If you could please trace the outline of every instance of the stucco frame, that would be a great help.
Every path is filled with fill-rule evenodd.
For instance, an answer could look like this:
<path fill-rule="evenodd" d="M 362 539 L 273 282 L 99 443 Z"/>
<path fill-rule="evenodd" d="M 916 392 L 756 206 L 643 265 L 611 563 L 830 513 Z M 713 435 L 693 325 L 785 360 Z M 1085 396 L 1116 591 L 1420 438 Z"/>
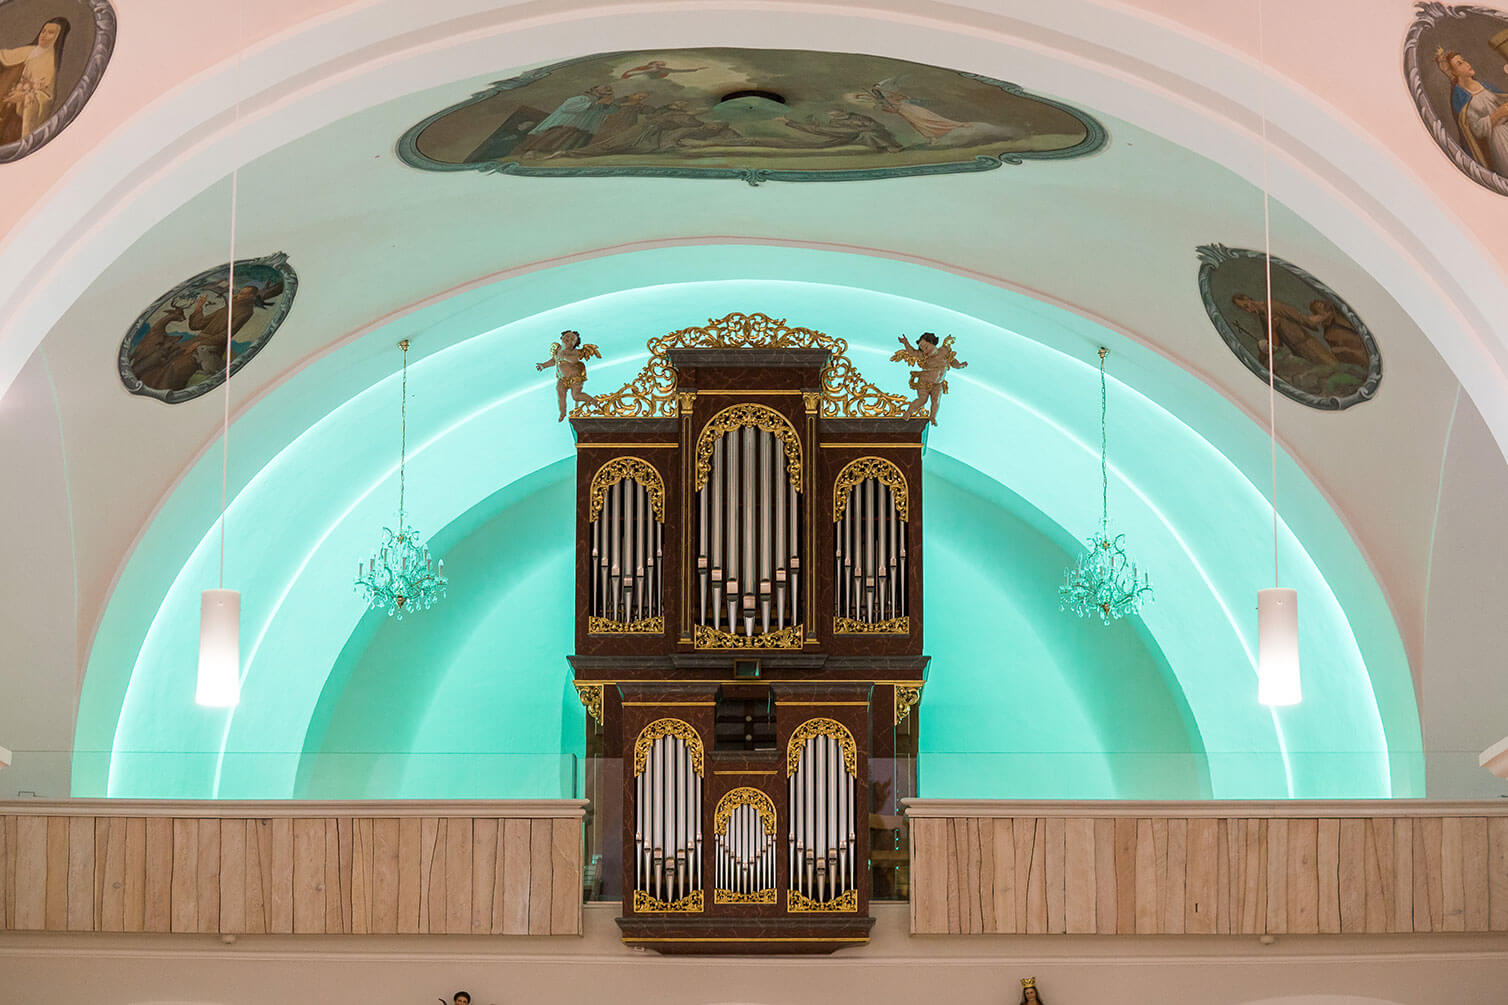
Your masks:
<path fill-rule="evenodd" d="M 40 148 L 61 132 L 79 113 L 89 101 L 100 81 L 113 53 L 117 28 L 116 14 L 108 0 L 86 0 L 94 17 L 95 36 L 93 45 L 82 75 L 61 104 L 39 127 L 16 142 L 0 145 L 0 163 L 18 160 Z M 11 0 L 0 0 L 1 5 Z"/>

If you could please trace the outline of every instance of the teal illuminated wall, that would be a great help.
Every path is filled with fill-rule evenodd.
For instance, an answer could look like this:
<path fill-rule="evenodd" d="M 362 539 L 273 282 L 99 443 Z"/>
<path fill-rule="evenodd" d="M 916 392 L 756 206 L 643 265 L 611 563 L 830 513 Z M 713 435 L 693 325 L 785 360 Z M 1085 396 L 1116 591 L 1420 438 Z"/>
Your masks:
<path fill-rule="evenodd" d="M 740 246 L 660 249 L 580 262 L 484 287 L 405 317 L 290 376 L 235 423 L 226 583 L 243 590 L 243 703 L 231 714 L 192 705 L 198 594 L 214 578 L 219 454 L 197 463 L 160 511 L 123 572 L 93 644 L 76 733 L 74 794 L 233 797 L 312 795 L 520 795 L 569 790 L 562 756 L 576 749 L 581 715 L 567 686 L 570 434 L 554 421 L 552 386 L 531 367 L 558 330 L 574 326 L 605 348 L 587 390 L 611 390 L 638 370 L 646 338 L 734 310 L 759 310 L 848 338 L 855 363 L 882 386 L 904 387 L 904 369 L 887 362 L 898 332 L 952 331 L 971 369 L 955 376 L 927 454 L 927 648 L 935 660 L 923 704 L 925 793 L 935 795 L 1308 797 L 1422 795 L 1422 757 L 1410 673 L 1387 604 L 1354 541 L 1303 472 L 1280 456 L 1285 502 L 1280 538 L 1286 584 L 1300 588 L 1306 703 L 1274 713 L 1255 704 L 1255 592 L 1271 575 L 1266 434 L 1208 386 L 1112 331 L 1022 295 L 920 266 L 826 252 Z M 443 607 L 395 625 L 364 616 L 349 579 L 396 502 L 396 339 L 411 337 L 409 508 L 416 523 L 446 549 L 455 587 Z M 1093 349 L 1111 346 L 1112 510 L 1157 587 L 1157 600 L 1135 625 L 1083 626 L 1057 613 L 1053 592 L 1072 548 L 1098 520 L 1098 388 Z"/>

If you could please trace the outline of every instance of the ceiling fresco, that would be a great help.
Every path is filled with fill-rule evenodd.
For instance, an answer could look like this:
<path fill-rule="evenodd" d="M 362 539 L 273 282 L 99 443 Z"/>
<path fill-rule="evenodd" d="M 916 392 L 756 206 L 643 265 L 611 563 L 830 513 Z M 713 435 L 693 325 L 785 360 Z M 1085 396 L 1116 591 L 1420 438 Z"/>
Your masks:
<path fill-rule="evenodd" d="M 226 337 L 231 339 L 230 374 L 238 372 L 271 338 L 290 311 L 299 280 L 284 252 L 235 262 L 233 275 L 227 262 L 180 283 L 154 301 L 134 321 L 123 338 L 118 353 L 118 370 L 123 385 L 133 394 L 154 397 L 169 404 L 190 400 L 219 386 L 226 379 Z"/>
<path fill-rule="evenodd" d="M 1508 27 L 1508 13 L 1481 6 L 1452 6 L 1431 2 L 1418 4 L 1418 12 L 1404 43 L 1404 68 L 1411 95 L 1429 134 L 1460 171 L 1481 185 L 1501 194 L 1508 194 L 1508 110 Z"/>
<path fill-rule="evenodd" d="M 0 163 L 21 159 L 45 144 L 70 123 L 90 99 L 112 55 L 117 27 L 115 12 L 107 0 L 0 0 Z"/>
<path fill-rule="evenodd" d="M 876 56 L 805 51 L 710 48 L 601 54 L 561 63 L 500 82 L 412 127 L 399 141 L 399 156 L 412 166 L 433 171 L 473 170 L 532 176 L 641 176 L 738 178 L 755 185 L 765 181 L 854 180 L 988 170 L 1033 159 L 1069 158 L 1093 153 L 1105 144 L 1105 129 L 1088 114 L 1007 83 L 969 73 Z"/>
<path fill-rule="evenodd" d="M 1208 316 L 1233 354 L 1265 384 L 1269 381 L 1268 358 L 1272 358 L 1276 389 L 1291 399 L 1320 410 L 1341 410 L 1374 397 L 1382 376 L 1381 357 L 1372 334 L 1348 303 L 1315 276 L 1277 256 L 1271 256 L 1271 321 L 1269 327 L 1266 256 L 1263 252 L 1212 244 L 1199 247 L 1198 287 Z M 1269 353 L 1269 330 L 1274 340 Z"/>

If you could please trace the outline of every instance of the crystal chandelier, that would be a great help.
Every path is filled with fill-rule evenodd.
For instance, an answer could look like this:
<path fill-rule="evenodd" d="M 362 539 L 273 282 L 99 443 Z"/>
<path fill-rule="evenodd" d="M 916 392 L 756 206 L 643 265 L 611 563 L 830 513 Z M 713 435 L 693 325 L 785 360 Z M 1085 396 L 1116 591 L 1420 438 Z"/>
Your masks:
<path fill-rule="evenodd" d="M 444 574 L 444 562 L 431 557 L 418 532 L 405 521 L 406 463 L 406 381 L 409 341 L 405 339 L 397 344 L 403 352 L 400 463 L 400 496 L 396 531 L 384 526 L 382 542 L 367 561 L 359 564 L 355 588 L 371 609 L 383 611 L 401 621 L 405 613 L 427 610 L 444 597 L 447 580 Z"/>
<path fill-rule="evenodd" d="M 1111 535 L 1109 530 L 1105 360 L 1109 349 L 1100 347 L 1102 517 L 1097 532 L 1087 540 L 1088 548 L 1079 558 L 1075 567 L 1066 571 L 1064 583 L 1059 589 L 1061 609 L 1072 612 L 1080 617 L 1099 617 L 1105 625 L 1122 617 L 1139 614 L 1143 602 L 1153 600 L 1148 574 L 1140 572 L 1125 550 L 1125 534 Z"/>

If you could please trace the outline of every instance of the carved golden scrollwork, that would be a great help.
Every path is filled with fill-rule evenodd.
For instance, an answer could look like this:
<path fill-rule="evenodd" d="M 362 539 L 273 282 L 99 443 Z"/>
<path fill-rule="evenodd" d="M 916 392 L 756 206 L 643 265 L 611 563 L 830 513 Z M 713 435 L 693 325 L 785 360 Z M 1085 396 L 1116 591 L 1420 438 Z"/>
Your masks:
<path fill-rule="evenodd" d="M 791 626 L 784 629 L 753 636 L 738 635 L 703 625 L 693 625 L 694 648 L 701 650 L 767 649 L 800 649 L 804 644 L 804 627 L 800 625 Z"/>
<path fill-rule="evenodd" d="M 684 742 L 691 757 L 693 769 L 699 777 L 704 774 L 704 749 L 701 737 L 691 725 L 682 720 L 673 718 L 661 718 L 650 723 L 641 731 L 634 744 L 634 776 L 641 775 L 645 769 L 650 748 L 657 739 L 664 736 L 678 737 Z"/>
<path fill-rule="evenodd" d="M 650 505 L 656 520 L 663 523 L 665 519 L 665 488 L 659 473 L 649 462 L 635 456 L 621 456 L 604 463 L 593 476 L 589 491 L 589 521 L 597 520 L 603 508 L 608 489 L 622 480 L 631 479 L 642 485 L 648 494 Z"/>
<path fill-rule="evenodd" d="M 714 900 L 716 904 L 738 905 L 773 904 L 777 903 L 778 892 L 774 887 L 748 893 L 743 893 L 717 888 L 714 892 Z"/>
<path fill-rule="evenodd" d="M 678 415 L 677 375 L 667 356 L 670 348 L 747 348 L 762 347 L 827 348 L 831 355 L 822 375 L 821 414 L 826 417 L 903 417 L 909 404 L 906 396 L 890 394 L 865 381 L 848 357 L 846 340 L 811 329 L 788 326 L 787 322 L 761 313 L 746 314 L 734 312 L 701 326 L 685 328 L 648 340 L 649 361 L 632 381 L 613 393 L 600 395 L 592 402 L 579 405 L 571 413 L 573 417 L 674 417 Z"/>
<path fill-rule="evenodd" d="M 833 521 L 838 522 L 847 507 L 852 489 L 867 479 L 873 478 L 892 490 L 896 512 L 902 522 L 908 520 L 908 485 L 903 472 L 890 460 L 876 456 L 865 456 L 850 462 L 841 469 L 834 483 Z"/>
<path fill-rule="evenodd" d="M 643 890 L 634 890 L 633 909 L 636 914 L 653 913 L 700 913 L 704 911 L 704 892 L 698 889 L 673 902 L 667 902 L 655 897 Z"/>
<path fill-rule="evenodd" d="M 699 433 L 696 446 L 694 488 L 699 490 L 705 487 L 710 476 L 714 446 L 721 436 L 734 430 L 749 426 L 774 434 L 783 441 L 787 465 L 787 475 L 792 486 L 798 493 L 802 491 L 801 481 L 803 466 L 801 442 L 797 431 L 784 416 L 767 406 L 751 403 L 744 403 L 727 407 L 712 416 Z"/>
<path fill-rule="evenodd" d="M 575 687 L 578 692 L 578 696 L 587 713 L 600 725 L 604 725 L 603 712 L 603 685 L 576 683 Z"/>
<path fill-rule="evenodd" d="M 758 789 L 746 786 L 742 786 L 731 790 L 722 797 L 716 808 L 714 818 L 714 833 L 718 836 L 726 836 L 730 818 L 735 810 L 744 805 L 753 807 L 758 814 L 765 833 L 774 835 L 776 827 L 776 812 L 774 803 L 769 795 Z"/>
<path fill-rule="evenodd" d="M 914 706 L 919 705 L 923 685 L 895 685 L 895 700 L 894 723 L 898 725 L 908 716 Z"/>
<path fill-rule="evenodd" d="M 902 616 L 878 622 L 865 622 L 845 617 L 835 616 L 833 620 L 834 633 L 840 635 L 910 635 L 909 616 Z"/>
<path fill-rule="evenodd" d="M 830 736 L 836 739 L 840 747 L 845 769 L 851 776 L 857 778 L 857 749 L 852 733 L 844 725 L 830 718 L 814 718 L 802 723 L 793 733 L 788 743 L 787 756 L 787 776 L 794 775 L 798 769 L 806 740 L 819 736 Z"/>
<path fill-rule="evenodd" d="M 795 890 L 787 890 L 787 910 L 792 913 L 855 913 L 858 909 L 858 895 L 856 889 L 849 889 L 837 898 L 827 901 L 819 901 L 809 898 Z"/>
<path fill-rule="evenodd" d="M 588 616 L 588 635 L 638 634 L 655 635 L 664 633 L 664 616 L 657 616 L 645 618 L 630 622 L 623 622 L 596 616 Z"/>

